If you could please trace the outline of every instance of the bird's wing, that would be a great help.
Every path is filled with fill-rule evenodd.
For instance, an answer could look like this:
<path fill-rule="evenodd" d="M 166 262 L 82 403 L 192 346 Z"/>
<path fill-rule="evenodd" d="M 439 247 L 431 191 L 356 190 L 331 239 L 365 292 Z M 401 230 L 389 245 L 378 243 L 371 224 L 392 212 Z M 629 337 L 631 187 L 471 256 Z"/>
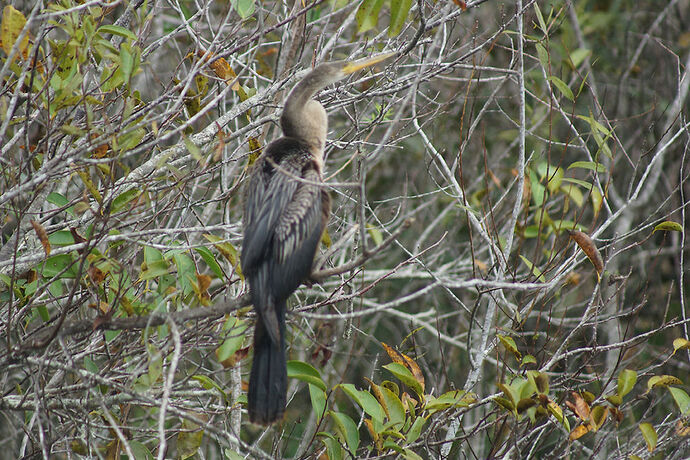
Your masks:
<path fill-rule="evenodd" d="M 273 259 L 275 263 L 273 274 L 274 288 L 279 295 L 289 295 L 310 274 L 314 256 L 325 225 L 324 212 L 323 187 L 319 184 L 323 180 L 311 161 L 304 168 L 301 175 L 303 179 L 298 185 L 291 199 L 276 223 L 273 250 Z"/>
<path fill-rule="evenodd" d="M 251 273 L 268 255 L 277 222 L 299 185 L 299 182 L 292 178 L 301 176 L 302 161 L 282 161 L 277 164 L 278 170 L 263 157 L 255 165 L 256 170 L 252 173 L 245 198 L 245 211 L 244 234 L 241 257 L 243 273 Z"/>

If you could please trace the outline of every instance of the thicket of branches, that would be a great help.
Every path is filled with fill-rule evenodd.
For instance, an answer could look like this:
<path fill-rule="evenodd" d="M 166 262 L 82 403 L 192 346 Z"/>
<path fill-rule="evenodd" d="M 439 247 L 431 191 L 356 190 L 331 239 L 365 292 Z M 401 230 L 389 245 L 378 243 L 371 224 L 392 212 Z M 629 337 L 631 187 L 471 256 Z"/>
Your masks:
<path fill-rule="evenodd" d="M 689 116 L 690 12 L 688 2 L 617 1 L 343 1 L 167 0 L 14 2 L 3 9 L 0 60 L 0 325 L 0 457 L 5 458 L 532 458 L 686 458 L 690 454 L 689 339 L 685 283 L 685 229 L 690 122 Z M 248 165 L 280 131 L 276 123 L 285 94 L 315 62 L 359 58 L 394 49 L 399 55 L 318 95 L 331 117 L 325 166 L 333 207 L 311 281 L 291 298 L 288 324 L 289 400 L 284 422 L 268 428 L 251 425 L 243 412 L 251 353 L 252 314 L 238 260 L 241 241 L 241 193 Z"/>

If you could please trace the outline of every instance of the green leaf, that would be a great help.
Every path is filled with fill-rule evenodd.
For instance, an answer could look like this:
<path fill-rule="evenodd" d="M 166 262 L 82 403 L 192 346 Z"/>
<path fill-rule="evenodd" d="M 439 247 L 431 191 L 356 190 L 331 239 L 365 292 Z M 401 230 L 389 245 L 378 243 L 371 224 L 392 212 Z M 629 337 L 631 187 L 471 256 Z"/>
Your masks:
<path fill-rule="evenodd" d="M 608 158 L 613 158 L 612 152 L 608 146 L 607 141 L 611 136 L 610 132 L 606 137 L 607 138 L 602 138 L 598 131 L 593 131 L 592 134 L 599 148 L 597 152 L 602 151 Z"/>
<path fill-rule="evenodd" d="M 57 231 L 50 234 L 48 238 L 49 242 L 50 242 L 51 246 L 61 246 L 70 245 L 75 243 L 74 238 L 71 232 L 66 230 L 60 230 L 62 231 Z"/>
<path fill-rule="evenodd" d="M 135 199 L 139 197 L 142 192 L 136 188 L 132 188 L 120 194 L 113 199 L 111 206 L 111 212 L 115 213 L 121 210 L 130 202 Z"/>
<path fill-rule="evenodd" d="M 338 440 L 334 436 L 329 433 L 324 432 L 320 432 L 316 434 L 321 437 L 319 438 L 325 446 L 327 451 L 328 459 L 331 460 L 343 460 L 343 450 Z"/>
<path fill-rule="evenodd" d="M 536 358 L 532 355 L 528 354 L 529 355 L 525 355 L 522 360 L 520 366 L 521 367 L 528 364 L 537 364 Z"/>
<path fill-rule="evenodd" d="M 578 68 L 583 61 L 591 54 L 591 50 L 584 48 L 579 48 L 571 52 L 569 57 L 570 59 L 570 63 L 573 69 Z"/>
<path fill-rule="evenodd" d="M 200 375 L 199 374 L 191 376 L 191 379 L 199 382 L 203 388 L 209 390 L 216 389 L 223 393 L 223 392 L 219 385 L 209 377 L 205 375 Z"/>
<path fill-rule="evenodd" d="M 232 7 L 238 14 L 242 19 L 246 19 L 254 13 L 255 9 L 255 0 L 231 0 L 230 3 Z"/>
<path fill-rule="evenodd" d="M 196 268 L 193 259 L 185 254 L 177 253 L 173 255 L 173 260 L 177 268 L 177 282 L 185 296 L 194 291 L 194 284 L 197 283 L 196 274 Z"/>
<path fill-rule="evenodd" d="M 38 272 L 45 278 L 52 278 L 66 268 L 69 267 L 61 276 L 63 278 L 76 278 L 78 268 L 74 262 L 70 254 L 63 254 L 50 257 L 42 264 L 38 268 Z"/>
<path fill-rule="evenodd" d="M 674 387 L 669 387 L 668 389 L 675 401 L 678 406 L 681 413 L 684 416 L 690 415 L 690 396 L 682 389 Z"/>
<path fill-rule="evenodd" d="M 321 420 L 324 415 L 326 414 L 325 410 L 326 406 L 327 395 L 321 388 L 316 385 L 309 383 L 308 386 L 313 410 L 317 417 L 317 420 Z"/>
<path fill-rule="evenodd" d="M 192 157 L 193 158 L 198 161 L 202 161 L 203 160 L 203 156 L 199 147 L 191 141 L 188 137 L 184 137 L 183 140 L 186 147 Z"/>
<path fill-rule="evenodd" d="M 159 379 L 162 374 L 163 370 L 163 359 L 160 353 L 154 352 L 155 353 L 149 356 L 149 361 L 148 372 L 149 380 L 151 384 L 155 383 Z"/>
<path fill-rule="evenodd" d="M 223 279 L 223 272 L 220 266 L 212 253 L 208 248 L 204 247 L 198 247 L 194 250 L 201 255 L 203 260 L 218 278 Z"/>
<path fill-rule="evenodd" d="M 537 52 L 538 57 L 541 64 L 544 69 L 547 69 L 548 67 L 549 58 L 548 53 L 545 47 L 540 43 L 536 43 L 535 45 Z"/>
<path fill-rule="evenodd" d="M 91 358 L 85 355 L 84 360 L 84 369 L 93 374 L 99 374 L 100 369 L 99 368 L 97 364 Z"/>
<path fill-rule="evenodd" d="M 657 434 L 654 428 L 651 424 L 647 423 L 640 423 L 639 428 L 646 442 L 648 450 L 651 452 L 655 449 L 657 442 Z"/>
<path fill-rule="evenodd" d="M 519 362 L 522 356 L 518 350 L 514 340 L 510 337 L 505 336 L 501 335 L 498 335 L 499 340 L 506 350 L 513 354 Z"/>
<path fill-rule="evenodd" d="M 405 420 L 405 410 L 398 396 L 388 388 L 381 386 L 379 388 L 383 397 L 389 416 L 389 422 L 396 424 L 402 424 Z"/>
<path fill-rule="evenodd" d="M 144 258 L 145 266 L 139 276 L 139 280 L 149 280 L 163 275 L 168 273 L 168 263 L 164 258 L 161 252 L 156 248 L 145 246 L 144 249 Z"/>
<path fill-rule="evenodd" d="M 327 386 L 323 381 L 318 370 L 308 363 L 296 360 L 291 360 L 287 362 L 287 369 L 288 377 L 297 379 L 316 386 L 324 392 L 327 390 Z"/>
<path fill-rule="evenodd" d="M 355 386 L 351 384 L 342 384 L 337 385 L 356 402 L 365 412 L 371 416 L 373 420 L 379 423 L 383 423 L 385 416 L 383 409 L 375 397 L 368 392 L 357 390 Z"/>
<path fill-rule="evenodd" d="M 359 445 L 359 434 L 356 423 L 348 416 L 342 412 L 329 411 L 329 413 L 336 425 L 336 429 L 341 437 L 341 441 L 346 444 L 351 455 L 356 459 L 356 452 Z"/>
<path fill-rule="evenodd" d="M 391 0 L 390 7 L 390 22 L 388 30 L 388 36 L 391 37 L 397 36 L 401 31 L 407 17 L 412 4 L 412 0 Z"/>
<path fill-rule="evenodd" d="M 594 132 L 598 132 L 607 136 L 611 134 L 611 133 L 607 128 L 592 117 L 593 116 L 576 115 L 576 117 L 588 123 Z"/>
<path fill-rule="evenodd" d="M 567 194 L 570 199 L 579 207 L 583 206 L 584 201 L 584 197 L 581 191 L 573 184 L 569 185 L 560 187 L 562 191 Z"/>
<path fill-rule="evenodd" d="M 461 390 L 453 390 L 455 391 L 450 391 L 443 394 L 437 398 L 431 397 L 427 397 L 427 401 L 424 407 L 427 410 L 431 413 L 446 409 L 450 407 L 461 408 L 467 407 L 472 403 L 476 402 L 476 398 L 474 394 Z"/>
<path fill-rule="evenodd" d="M 154 457 L 147 447 L 142 443 L 137 441 L 129 440 L 129 446 L 133 455 L 134 455 L 135 460 L 153 460 Z"/>
<path fill-rule="evenodd" d="M 181 460 L 185 460 L 195 455 L 201 446 L 204 431 L 196 424 L 186 419 L 182 419 L 182 428 L 177 437 L 177 454 Z"/>
<path fill-rule="evenodd" d="M 66 206 L 69 202 L 69 200 L 64 196 L 59 193 L 55 192 L 51 192 L 46 198 L 46 201 L 55 205 L 60 208 Z"/>
<path fill-rule="evenodd" d="M 123 37 L 124 38 L 129 38 L 136 42 L 137 36 L 129 30 L 123 27 L 115 25 L 104 25 L 97 28 L 97 33 L 102 34 L 111 34 Z"/>
<path fill-rule="evenodd" d="M 548 374 L 534 370 L 530 370 L 526 372 L 528 379 L 536 389 L 537 392 L 541 394 L 548 394 L 549 390 L 549 379 Z"/>
<path fill-rule="evenodd" d="M 134 56 L 132 52 L 132 49 L 128 43 L 122 43 L 120 50 L 120 62 L 123 75 L 124 83 L 127 84 L 129 83 L 134 69 Z"/>
<path fill-rule="evenodd" d="M 142 127 L 137 127 L 139 128 L 128 129 L 121 135 L 117 139 L 117 150 L 120 152 L 125 152 L 130 150 L 136 147 L 141 141 L 146 134 L 146 130 Z"/>
<path fill-rule="evenodd" d="M 44 322 L 46 322 L 50 321 L 50 315 L 48 310 L 46 306 L 44 305 L 39 305 L 37 308 L 39 315 Z"/>
<path fill-rule="evenodd" d="M 381 231 L 377 228 L 370 224 L 367 224 L 366 226 L 369 233 L 373 241 L 377 246 L 381 244 L 383 241 L 383 239 Z"/>
<path fill-rule="evenodd" d="M 378 22 L 379 12 L 383 4 L 383 0 L 364 0 L 361 4 L 356 14 L 356 18 L 358 26 L 358 33 L 363 33 L 375 28 Z"/>
<path fill-rule="evenodd" d="M 219 361 L 222 362 L 228 359 L 234 355 L 236 351 L 242 347 L 247 331 L 249 327 L 247 322 L 234 316 L 229 316 L 224 325 L 223 328 L 226 334 L 222 344 L 217 350 L 216 354 Z"/>
<path fill-rule="evenodd" d="M 531 169 L 529 171 L 530 186 L 534 203 L 537 207 L 541 207 L 544 201 L 544 197 L 546 189 L 540 182 L 538 177 L 536 173 Z"/>
<path fill-rule="evenodd" d="M 515 404 L 514 402 L 509 399 L 501 397 L 495 397 L 494 400 L 495 403 L 507 410 L 514 413 L 516 409 Z"/>
<path fill-rule="evenodd" d="M 416 453 L 410 449 L 406 448 L 404 448 L 402 452 L 402 457 L 406 460 L 423 460 L 423 458 Z"/>
<path fill-rule="evenodd" d="M 424 426 L 426 424 L 427 418 L 419 416 L 414 421 L 411 426 L 406 435 L 406 439 L 408 443 L 412 443 L 416 441 L 419 437 Z"/>
<path fill-rule="evenodd" d="M 420 384 L 410 371 L 404 365 L 396 363 L 389 363 L 389 364 L 382 366 L 386 369 L 399 379 L 403 383 L 408 386 L 423 399 L 423 390 Z"/>
<path fill-rule="evenodd" d="M 585 181 L 572 178 L 566 178 L 568 177 L 562 179 L 564 180 L 562 181 L 578 185 L 588 190 L 592 189 L 593 185 L 590 183 Z"/>
<path fill-rule="evenodd" d="M 616 407 L 620 406 L 622 403 L 622 397 L 618 394 L 614 394 L 606 397 L 606 400 L 610 403 Z"/>
<path fill-rule="evenodd" d="M 228 460 L 244 460 L 245 458 L 244 456 L 231 449 L 230 449 L 225 448 L 223 452 L 225 456 Z"/>
<path fill-rule="evenodd" d="M 548 174 L 548 180 L 547 187 L 551 193 L 555 193 L 560 187 L 562 183 L 564 175 L 564 169 L 558 167 L 554 169 L 549 169 Z"/>
<path fill-rule="evenodd" d="M 557 77 L 552 75 L 548 77 L 548 80 L 552 82 L 555 87 L 560 91 L 563 96 L 572 101 L 574 101 L 574 96 L 572 91 L 567 85 L 567 84 Z"/>
<path fill-rule="evenodd" d="M 85 131 L 82 129 L 76 126 L 69 124 L 63 124 L 60 128 L 61 132 L 65 133 L 65 134 L 74 136 L 81 137 L 85 135 Z"/>
<path fill-rule="evenodd" d="M 546 282 L 545 278 L 540 270 L 528 259 L 522 255 L 520 255 L 520 257 L 525 265 L 529 268 L 531 272 L 541 283 Z"/>
<path fill-rule="evenodd" d="M 618 377 L 617 388 L 617 393 L 621 398 L 628 394 L 633 388 L 637 380 L 637 373 L 633 370 L 625 369 L 621 371 Z"/>
<path fill-rule="evenodd" d="M 606 169 L 604 165 L 600 163 L 588 161 L 576 161 L 569 165 L 567 169 L 569 170 L 575 168 L 587 169 L 592 170 L 598 172 L 606 172 Z"/>
<path fill-rule="evenodd" d="M 665 221 L 655 226 L 653 233 L 657 231 L 657 230 L 664 231 L 670 231 L 683 232 L 683 229 L 682 225 L 676 222 L 672 221 Z"/>
<path fill-rule="evenodd" d="M 548 30 L 541 11 L 538 5 L 539 4 L 535 2 L 534 6 L 535 14 L 537 18 L 539 25 L 540 28 L 545 35 L 546 35 Z"/>
<path fill-rule="evenodd" d="M 234 246 L 229 242 L 222 242 L 223 239 L 214 235 L 208 234 L 202 235 L 209 241 L 213 243 L 215 248 L 223 255 L 225 259 L 229 261 L 232 266 L 233 266 L 240 279 L 244 279 L 241 270 L 238 253 Z"/>

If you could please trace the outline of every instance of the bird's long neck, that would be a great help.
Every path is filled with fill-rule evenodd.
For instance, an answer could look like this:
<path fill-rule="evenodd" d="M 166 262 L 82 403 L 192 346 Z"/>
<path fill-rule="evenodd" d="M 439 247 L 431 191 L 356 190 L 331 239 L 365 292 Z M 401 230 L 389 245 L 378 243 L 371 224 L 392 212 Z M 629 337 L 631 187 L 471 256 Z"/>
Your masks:
<path fill-rule="evenodd" d="M 308 145 L 313 154 L 322 155 L 325 144 L 327 129 L 327 116 L 325 110 L 321 104 L 312 98 L 327 83 L 316 77 L 313 71 L 294 87 L 286 101 L 281 120 L 281 126 L 284 136 L 294 138 Z"/>

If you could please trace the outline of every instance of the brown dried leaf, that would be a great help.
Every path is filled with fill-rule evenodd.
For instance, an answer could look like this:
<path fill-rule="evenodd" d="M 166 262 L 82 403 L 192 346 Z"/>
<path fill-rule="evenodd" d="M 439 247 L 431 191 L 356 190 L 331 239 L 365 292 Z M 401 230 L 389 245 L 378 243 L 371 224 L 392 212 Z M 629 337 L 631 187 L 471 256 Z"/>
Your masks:
<path fill-rule="evenodd" d="M 94 158 L 98 159 L 103 158 L 105 157 L 109 149 L 109 145 L 106 143 L 96 146 L 94 149 L 91 153 L 91 157 Z M 92 133 L 90 137 L 92 138 L 90 139 L 95 139 L 99 137 L 99 135 L 95 133 Z"/>
<path fill-rule="evenodd" d="M 228 358 L 222 361 L 221 360 L 221 364 L 225 369 L 235 367 L 237 363 L 241 361 L 246 358 L 249 352 L 250 346 L 239 349 Z M 244 381 L 243 384 L 244 387 Z"/>
<path fill-rule="evenodd" d="M 466 2 L 462 0 L 453 0 L 454 3 L 458 6 L 459 6 L 462 11 L 466 11 L 467 7 Z"/>
<path fill-rule="evenodd" d="M 216 75 L 228 83 L 237 77 L 237 75 L 227 61 L 221 57 L 214 60 L 214 53 L 210 52 L 205 53 L 201 50 L 197 52 L 197 56 L 202 59 L 213 60 L 209 65 Z M 237 91 L 241 88 L 237 80 L 232 87 L 232 91 Z"/>
<path fill-rule="evenodd" d="M 31 223 L 44 249 L 46 256 L 50 256 L 51 248 L 47 233 L 43 226 L 37 221 L 31 220 Z"/>
<path fill-rule="evenodd" d="M 603 259 L 598 249 L 592 239 L 586 233 L 576 230 L 568 230 L 570 238 L 574 240 L 587 256 L 590 260 L 597 272 L 598 277 L 600 278 L 604 267 Z"/>
<path fill-rule="evenodd" d="M 87 270 L 89 278 L 90 278 L 93 283 L 97 285 L 103 282 L 105 278 L 106 274 L 102 270 L 92 265 Z"/>
<path fill-rule="evenodd" d="M 686 425 L 682 420 L 678 420 L 676 423 L 675 430 L 677 435 L 682 437 L 689 436 L 690 436 L 690 425 Z"/>
<path fill-rule="evenodd" d="M 574 403 L 570 401 L 566 401 L 566 406 L 572 410 L 580 419 L 584 421 L 588 421 L 590 417 L 590 407 L 586 402 L 579 394 L 575 392 L 571 392 L 571 395 L 574 400 Z"/>

